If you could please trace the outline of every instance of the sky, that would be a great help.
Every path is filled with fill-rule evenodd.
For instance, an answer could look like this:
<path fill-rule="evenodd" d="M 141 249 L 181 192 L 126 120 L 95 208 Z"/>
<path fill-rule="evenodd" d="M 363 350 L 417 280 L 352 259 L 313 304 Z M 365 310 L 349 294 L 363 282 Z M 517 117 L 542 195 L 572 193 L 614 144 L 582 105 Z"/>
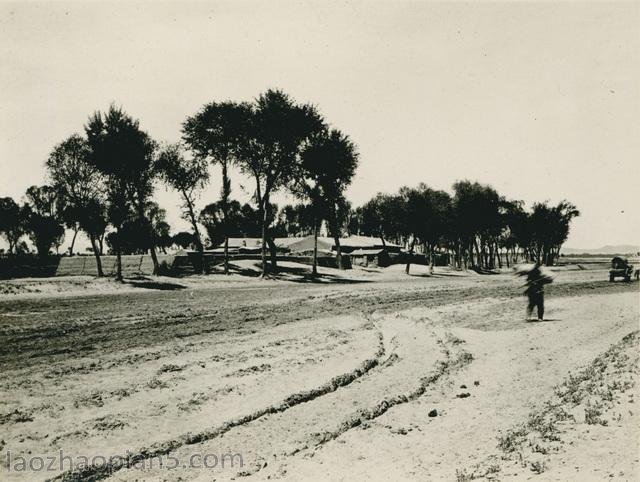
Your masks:
<path fill-rule="evenodd" d="M 0 195 L 22 199 L 27 186 L 47 182 L 44 163 L 54 146 L 76 131 L 81 133 L 89 115 L 114 103 L 126 109 L 156 141 L 178 141 L 181 123 L 208 101 L 251 100 L 269 88 L 281 88 L 297 101 L 315 103 L 330 124 L 348 134 L 359 147 L 360 165 L 347 197 L 357 206 L 376 194 L 423 182 L 435 188 L 448 190 L 456 180 L 469 179 L 493 185 L 502 195 L 527 202 L 570 200 L 582 213 L 574 222 L 566 246 L 581 248 L 640 243 L 640 163 L 640 3 L 521 3 L 334 2 L 237 2 L 0 3 Z M 175 231 L 188 227 L 179 217 L 179 196 L 160 185 L 155 193 Z M 199 199 L 199 208 L 219 199 L 220 173 L 212 169 L 213 181 Z M 251 182 L 234 174 L 233 197 L 249 200 Z"/>

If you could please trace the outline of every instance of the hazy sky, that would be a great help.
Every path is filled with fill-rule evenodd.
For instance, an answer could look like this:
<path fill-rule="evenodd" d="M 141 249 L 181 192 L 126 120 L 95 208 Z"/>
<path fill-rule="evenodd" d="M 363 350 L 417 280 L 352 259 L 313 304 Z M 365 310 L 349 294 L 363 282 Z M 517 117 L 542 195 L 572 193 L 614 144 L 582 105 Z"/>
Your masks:
<path fill-rule="evenodd" d="M 43 164 L 53 146 L 74 132 L 81 132 L 89 114 L 114 102 L 126 108 L 156 140 L 177 141 L 182 120 L 210 100 L 250 100 L 269 87 L 282 88 L 298 101 L 316 103 L 328 121 L 350 135 L 360 148 L 361 164 L 348 196 L 357 206 L 379 191 L 391 192 L 422 181 L 436 188 L 449 189 L 454 181 L 467 178 L 494 185 L 502 194 L 527 201 L 569 199 L 583 212 L 575 222 L 567 246 L 589 248 L 607 244 L 640 243 L 640 120 L 640 3 L 482 4 L 403 2 L 300 2 L 114 3 L 0 3 L 0 195 L 21 198 L 29 185 L 45 182 Z M 187 227 L 178 221 L 177 196 L 160 186 L 156 196 L 177 228 Z M 213 184 L 203 195 L 200 206 L 218 199 L 219 173 L 215 170 Z M 233 195 L 245 200 L 251 189 L 247 181 L 243 192 L 236 177 Z"/>

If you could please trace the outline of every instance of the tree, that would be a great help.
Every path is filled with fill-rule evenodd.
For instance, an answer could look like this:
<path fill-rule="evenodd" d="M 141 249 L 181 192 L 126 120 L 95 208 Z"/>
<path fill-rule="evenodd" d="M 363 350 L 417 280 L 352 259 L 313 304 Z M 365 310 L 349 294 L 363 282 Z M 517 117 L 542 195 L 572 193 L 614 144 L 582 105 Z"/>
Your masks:
<path fill-rule="evenodd" d="M 198 159 L 220 164 L 222 172 L 222 183 L 220 205 L 222 214 L 221 227 L 224 238 L 224 273 L 229 274 L 228 240 L 229 236 L 229 206 L 231 191 L 231 184 L 229 176 L 229 166 L 237 161 L 239 149 L 251 118 L 252 108 L 248 103 L 224 102 L 213 102 L 206 105 L 196 114 L 187 118 L 183 124 L 183 138 L 193 151 Z"/>
<path fill-rule="evenodd" d="M 256 182 L 255 198 L 258 210 L 261 216 L 262 258 L 262 277 L 267 274 L 266 247 L 268 242 L 270 247 L 272 269 L 277 269 L 276 260 L 276 248 L 268 229 L 270 196 L 293 179 L 298 169 L 300 153 L 308 141 L 324 128 L 322 118 L 312 105 L 298 105 L 284 92 L 277 90 L 269 90 L 259 96 L 254 103 L 247 127 L 239 141 L 237 152 L 237 161 L 241 170 L 252 177 Z"/>
<path fill-rule="evenodd" d="M 46 166 L 54 188 L 62 205 L 62 217 L 66 225 L 74 230 L 74 234 L 69 253 L 73 255 L 73 248 L 78 230 L 81 229 L 87 232 L 96 261 L 98 277 L 103 275 L 100 257 L 102 249 L 98 249 L 98 243 L 102 238 L 106 229 L 105 186 L 105 178 L 90 162 L 91 148 L 86 139 L 75 133 L 54 147 L 46 162 Z"/>
<path fill-rule="evenodd" d="M 308 204 L 299 203 L 294 205 L 287 204 L 278 212 L 278 224 L 282 226 L 287 237 L 293 237 L 306 236 L 312 234 L 314 222 L 314 211 L 310 205 Z"/>
<path fill-rule="evenodd" d="M 547 265 L 552 265 L 558 256 L 562 245 L 568 236 L 570 224 L 573 218 L 581 214 L 573 204 L 563 199 L 557 206 L 549 206 L 548 202 L 539 203 L 535 203 L 529 219 L 532 234 L 531 253 L 532 258 Z"/>
<path fill-rule="evenodd" d="M 415 244 L 420 243 L 424 244 L 425 253 L 430 255 L 430 269 L 432 273 L 435 262 L 435 248 L 439 245 L 446 233 L 451 207 L 451 198 L 449 194 L 443 191 L 432 189 L 422 183 L 416 188 L 402 188 L 398 194 L 403 206 L 404 215 L 402 219 L 402 234 L 406 239 L 410 239 L 409 255 L 413 254 Z M 409 256 L 405 272 L 409 275 L 411 256 Z"/>
<path fill-rule="evenodd" d="M 163 149 L 158 158 L 157 167 L 161 177 L 167 184 L 180 193 L 183 199 L 182 212 L 182 217 L 191 223 L 193 229 L 195 246 L 200 255 L 200 266 L 195 268 L 201 272 L 204 268 L 204 249 L 197 222 L 194 206 L 198 191 L 206 185 L 209 179 L 209 175 L 206 159 L 201 156 L 197 156 L 190 159 L 185 158 L 179 145 L 173 144 Z"/>
<path fill-rule="evenodd" d="M 60 216 L 65 227 L 73 232 L 72 239 L 69 248 L 69 256 L 74 256 L 74 249 L 77 236 L 80 230 L 80 226 L 78 220 L 78 207 L 71 204 L 63 204 L 66 200 L 63 198 L 59 198 L 60 208 Z"/>
<path fill-rule="evenodd" d="M 261 218 L 260 213 L 249 204 L 246 203 L 242 205 L 236 200 L 231 200 L 228 204 L 227 211 L 226 226 L 225 228 L 224 214 L 221 201 L 210 203 L 201 210 L 198 220 L 205 228 L 210 242 L 214 247 L 223 242 L 226 243 L 229 237 L 258 237 L 260 234 L 260 228 Z M 270 214 L 268 218 L 268 225 L 272 224 L 274 220 L 274 213 L 277 212 L 277 206 L 271 204 L 268 211 Z"/>
<path fill-rule="evenodd" d="M 455 220 L 455 233 L 462 256 L 469 261 L 472 267 L 482 269 L 494 267 L 494 256 L 497 240 L 502 230 L 502 218 L 500 212 L 500 207 L 502 203 L 502 199 L 492 187 L 466 181 L 461 181 L 454 184 L 454 200 L 453 205 Z"/>
<path fill-rule="evenodd" d="M 386 246 L 386 238 L 391 238 L 398 239 L 402 234 L 404 230 L 402 224 L 402 220 L 404 216 L 402 199 L 397 195 L 379 193 L 362 206 L 360 223 L 359 224 L 360 234 L 371 236 L 379 237 L 383 245 Z"/>
<path fill-rule="evenodd" d="M 315 217 L 314 230 L 315 241 L 313 270 L 316 274 L 317 238 L 317 231 L 318 225 L 323 218 L 329 221 L 335 244 L 338 266 L 342 268 L 339 221 L 345 211 L 346 201 L 344 194 L 355 173 L 358 161 L 358 153 L 355 146 L 348 137 L 335 129 L 328 131 L 322 128 L 303 149 L 301 157 L 301 170 L 296 183 L 292 185 L 297 187 L 297 191 L 309 200 Z"/>
<path fill-rule="evenodd" d="M 21 237 L 26 234 L 25 219 L 25 210 L 20 206 L 10 197 L 0 198 L 0 235 L 4 235 L 9 245 L 9 253 L 16 253 L 16 249 Z"/>
<path fill-rule="evenodd" d="M 57 209 L 57 197 L 55 189 L 47 185 L 42 186 L 32 186 L 27 189 L 26 194 L 27 204 L 25 208 L 25 212 L 26 230 L 31 240 L 36 247 L 37 251 L 40 256 L 45 256 L 49 254 L 51 248 L 55 246 L 57 250 L 64 240 L 64 230 Z"/>
<path fill-rule="evenodd" d="M 158 248 L 172 244 L 169 240 L 170 227 L 166 221 L 166 211 L 153 201 L 148 201 L 145 206 L 144 213 L 145 219 L 149 220 L 148 226 L 144 225 L 139 222 L 140 217 L 136 208 L 131 210 L 128 217 L 123 222 L 119 231 L 110 233 L 107 237 L 108 244 L 112 251 L 116 251 L 119 248 L 123 254 L 143 254 L 147 252 L 150 243 L 149 239 L 152 235 Z"/>
<path fill-rule="evenodd" d="M 172 238 L 172 242 L 177 245 L 184 249 L 187 249 L 196 243 L 196 240 L 194 234 L 186 231 L 182 231 L 175 234 Z"/>
<path fill-rule="evenodd" d="M 166 255 L 167 253 L 166 249 L 171 247 L 173 244 L 173 237 L 170 233 L 171 229 L 169 224 L 165 221 L 159 221 L 154 225 L 155 236 L 156 242 L 159 249 Z"/>
<path fill-rule="evenodd" d="M 518 259 L 519 250 L 523 249 L 527 251 L 531 243 L 528 214 L 524 209 L 524 202 L 516 200 L 505 200 L 502 206 L 503 226 L 503 230 L 500 237 L 500 247 L 505 250 L 505 259 L 508 268 L 511 263 L 516 263 Z"/>
<path fill-rule="evenodd" d="M 96 261 L 97 272 L 98 276 L 104 276 L 101 259 L 103 252 L 103 240 L 108 223 L 107 218 L 107 207 L 99 197 L 92 199 L 88 199 L 86 203 L 77 208 L 76 214 L 80 228 L 86 232 L 89 238 L 91 245 L 91 250 L 94 254 Z"/>
<path fill-rule="evenodd" d="M 224 219 L 225 216 L 222 208 L 220 202 L 215 202 L 207 205 L 201 210 L 199 215 L 198 220 L 205 228 L 209 241 L 214 248 L 230 236 L 232 231 L 232 224 L 229 218 L 230 211 L 227 207 L 227 224 L 226 233 L 223 227 Z M 238 211 L 240 207 L 236 200 L 228 205 L 232 206 L 231 210 L 236 207 L 233 203 L 237 204 Z M 227 247 L 228 245 L 228 241 L 226 241 Z"/>
<path fill-rule="evenodd" d="M 155 174 L 153 155 L 157 147 L 148 134 L 140 129 L 139 122 L 126 114 L 123 110 L 112 105 L 104 115 L 97 111 L 91 118 L 85 128 L 90 149 L 89 162 L 107 177 L 108 218 L 117 231 L 120 231 L 132 208 L 136 210 L 141 225 L 148 234 L 148 247 L 154 264 L 154 275 L 158 272 L 159 265 L 154 247 L 154 239 L 150 221 L 144 215 L 145 205 L 153 191 L 153 182 Z M 120 243 L 122 236 L 111 237 L 116 243 L 115 249 L 117 257 L 117 279 L 122 281 L 121 254 Z"/>
<path fill-rule="evenodd" d="M 170 235 L 171 228 L 166 219 L 166 210 L 162 208 L 154 201 L 147 201 L 144 212 L 145 218 L 149 220 L 151 230 L 151 234 L 157 247 L 163 251 L 166 255 L 166 248 L 171 246 L 172 242 L 172 238 Z"/>

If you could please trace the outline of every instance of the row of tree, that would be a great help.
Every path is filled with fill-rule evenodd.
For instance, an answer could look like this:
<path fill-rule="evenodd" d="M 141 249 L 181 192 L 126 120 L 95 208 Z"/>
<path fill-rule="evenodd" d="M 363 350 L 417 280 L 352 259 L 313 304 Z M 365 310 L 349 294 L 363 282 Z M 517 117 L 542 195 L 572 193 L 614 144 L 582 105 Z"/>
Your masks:
<path fill-rule="evenodd" d="M 277 214 L 271 199 L 277 191 L 288 191 L 307 205 L 315 233 L 324 218 L 332 224 L 339 247 L 338 223 L 347 203 L 343 193 L 355 174 L 358 158 L 356 147 L 346 135 L 328 125 L 314 105 L 297 103 L 281 90 L 268 90 L 252 102 L 211 102 L 185 120 L 182 126 L 182 143 L 161 146 L 140 128 L 139 122 L 116 106 L 90 116 L 82 135 L 74 134 L 56 146 L 46 162 L 51 185 L 29 188 L 26 205 L 20 206 L 8 197 L 0 202 L 0 230 L 9 242 L 10 253 L 16 250 L 21 236 L 28 233 L 41 255 L 62 242 L 65 226 L 73 230 L 75 237 L 80 229 L 87 234 L 96 257 L 98 274 L 102 275 L 100 256 L 107 229 L 106 242 L 117 257 L 117 279 L 122 279 L 121 254 L 136 249 L 150 252 L 156 274 L 159 268 L 156 252 L 168 235 L 164 212 L 151 200 L 158 181 L 162 181 L 181 194 L 182 216 L 193 226 L 192 240 L 198 252 L 203 256 L 204 244 L 198 224 L 216 228 L 216 233 L 209 232 L 210 240 L 227 239 L 235 224 L 256 219 L 262 241 L 262 271 L 267 274 L 267 245 L 271 252 L 271 268 L 276 269 L 276 250 L 271 225 Z M 253 207 L 241 206 L 230 198 L 231 186 L 229 171 L 232 165 L 254 181 Z M 221 167 L 222 189 L 220 200 L 198 214 L 194 202 L 209 181 L 211 163 Z M 228 242 L 225 242 L 224 273 L 228 273 Z"/>
<path fill-rule="evenodd" d="M 530 211 L 525 210 L 523 202 L 506 199 L 489 186 L 463 181 L 453 185 L 453 195 L 421 184 L 414 188 L 403 187 L 395 195 L 379 194 L 360 207 L 352 210 L 344 198 L 328 231 L 337 239 L 345 233 L 380 237 L 382 244 L 389 240 L 403 245 L 409 253 L 420 252 L 428 256 L 433 266 L 437 254 L 446 253 L 455 267 L 489 269 L 518 262 L 519 257 L 553 265 L 568 234 L 571 220 L 580 213 L 567 200 L 551 206 L 548 202 L 535 203 Z M 66 204 L 56 190 L 48 186 L 32 186 L 27 190 L 25 204 L 21 207 L 10 198 L 0 198 L 0 233 L 4 232 L 12 252 L 19 250 L 19 239 L 27 233 L 40 253 L 45 254 L 62 242 L 65 227 L 73 232 L 71 252 L 79 230 L 86 230 L 97 255 L 103 254 L 103 241 L 113 253 L 118 249 L 125 254 L 139 254 L 149 251 L 149 237 L 136 216 L 129 216 L 118 230 L 105 235 L 108 223 L 106 207 L 97 202 L 98 194 L 94 191 L 92 201 L 83 205 Z M 155 246 L 163 252 L 173 244 L 185 248 L 202 246 L 205 242 L 200 236 L 198 226 L 204 226 L 207 242 L 216 247 L 230 237 L 260 237 L 263 218 L 259 210 L 248 203 L 242 204 L 232 199 L 227 201 L 225 210 L 222 200 L 209 204 L 196 215 L 192 197 L 185 196 L 185 216 L 193 222 L 194 230 L 171 235 L 165 211 L 152 201 L 147 202 L 144 212 L 150 223 Z M 267 230 L 272 237 L 284 237 L 316 235 L 319 222 L 331 220 L 331 212 L 318 210 L 310 202 L 279 207 L 271 202 L 268 207 Z M 74 188 L 87 187 L 88 183 L 75 183 Z"/>
<path fill-rule="evenodd" d="M 575 206 L 566 200 L 552 206 L 547 202 L 534 203 L 530 211 L 526 210 L 522 201 L 508 200 L 490 186 L 462 180 L 453 185 L 453 194 L 421 184 L 414 188 L 404 187 L 395 194 L 379 194 L 360 207 L 350 212 L 346 221 L 346 231 L 352 234 L 359 234 L 379 237 L 384 245 L 386 239 L 402 244 L 412 253 L 418 247 L 430 257 L 432 267 L 437 253 L 444 252 L 451 257 L 453 265 L 459 268 L 491 269 L 518 262 L 518 258 L 522 255 L 525 260 L 536 261 L 549 265 L 553 264 L 559 255 L 561 246 L 567 240 L 571 220 L 580 214 Z"/>

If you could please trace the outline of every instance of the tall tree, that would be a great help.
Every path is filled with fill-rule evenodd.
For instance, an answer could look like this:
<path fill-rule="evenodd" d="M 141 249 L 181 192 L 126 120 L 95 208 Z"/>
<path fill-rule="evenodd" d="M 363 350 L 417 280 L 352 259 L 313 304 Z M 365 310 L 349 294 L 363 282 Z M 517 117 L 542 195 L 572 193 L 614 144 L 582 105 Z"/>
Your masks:
<path fill-rule="evenodd" d="M 551 206 L 546 202 L 534 204 L 529 221 L 531 227 L 532 235 L 531 254 L 534 259 L 547 265 L 552 265 L 558 256 L 562 245 L 567 239 L 569 232 L 570 224 L 573 218 L 580 215 L 578 209 L 571 203 L 565 200 L 559 203 L 555 206 Z"/>
<path fill-rule="evenodd" d="M 182 131 L 184 141 L 193 151 L 198 159 L 210 161 L 221 166 L 222 182 L 220 205 L 222 216 L 221 228 L 224 236 L 224 273 L 229 275 L 229 255 L 228 251 L 229 225 L 229 217 L 231 186 L 229 171 L 230 165 L 236 162 L 242 138 L 246 135 L 248 126 L 251 119 L 252 109 L 249 104 L 226 101 L 206 104 L 199 112 L 185 120 Z"/>
<path fill-rule="evenodd" d="M 425 254 L 429 254 L 430 262 L 430 269 L 432 273 L 435 262 L 436 248 L 445 236 L 451 207 L 451 198 L 449 194 L 443 191 L 431 189 L 423 183 L 414 188 L 401 188 L 398 197 L 403 204 L 402 233 L 405 238 L 409 240 L 409 251 L 412 255 L 416 243 L 423 243 Z M 409 274 L 411 258 L 410 256 L 406 266 L 406 273 Z"/>
<path fill-rule="evenodd" d="M 195 246 L 200 255 L 200 266 L 195 268 L 201 273 L 204 269 L 204 247 L 198 226 L 194 205 L 199 191 L 206 185 L 209 179 L 209 174 L 207 162 L 201 155 L 191 158 L 185 158 L 180 145 L 174 144 L 164 148 L 158 157 L 157 168 L 163 180 L 170 186 L 181 194 L 183 200 L 182 211 L 182 217 L 191 223 L 193 229 Z"/>
<path fill-rule="evenodd" d="M 493 268 L 493 247 L 502 229 L 502 218 L 500 212 L 502 200 L 496 191 L 490 186 L 482 185 L 476 182 L 461 181 L 454 184 L 454 208 L 456 235 L 460 242 L 461 250 L 466 255 L 472 267 L 478 269 Z"/>
<path fill-rule="evenodd" d="M 154 245 L 154 239 L 151 224 L 144 212 L 146 204 L 153 191 L 153 183 L 155 174 L 154 159 L 155 144 L 148 134 L 140 129 L 138 121 L 133 119 L 121 109 L 112 105 L 104 115 L 98 111 L 91 117 L 85 128 L 91 152 L 89 158 L 90 163 L 107 177 L 107 194 L 109 205 L 108 213 L 111 224 L 119 231 L 128 217 L 130 208 L 135 209 L 142 225 L 149 236 L 149 248 L 154 266 L 154 274 L 158 272 L 159 267 Z M 116 245 L 117 265 L 116 279 L 122 280 L 121 249 Z"/>
<path fill-rule="evenodd" d="M 105 213 L 105 178 L 89 160 L 91 149 L 86 139 L 77 134 L 73 134 L 62 142 L 54 147 L 46 162 L 46 166 L 53 185 L 63 206 L 62 215 L 66 225 L 75 231 L 70 249 L 71 255 L 78 229 L 83 229 L 88 235 L 96 261 L 98 276 L 103 276 L 100 257 L 101 251 L 97 245 L 106 228 Z"/>
<path fill-rule="evenodd" d="M 261 217 L 262 256 L 262 276 L 266 276 L 267 270 L 266 248 L 268 242 L 270 247 L 272 269 L 277 269 L 276 260 L 276 248 L 268 229 L 269 209 L 271 195 L 292 180 L 297 170 L 300 154 L 307 142 L 324 128 L 322 118 L 313 106 L 296 104 L 288 95 L 279 90 L 268 90 L 256 99 L 245 134 L 240 140 L 237 161 L 242 171 L 252 177 L 256 183 L 255 198 Z"/>
<path fill-rule="evenodd" d="M 402 234 L 404 230 L 402 224 L 404 204 L 398 194 L 394 195 L 379 193 L 363 205 L 361 210 L 360 233 L 369 236 L 379 237 L 383 245 L 386 246 L 386 238 L 398 239 Z"/>
<path fill-rule="evenodd" d="M 345 192 L 351 182 L 356 170 L 358 162 L 358 153 L 355 146 L 348 136 L 335 129 L 328 131 L 322 128 L 310 141 L 302 151 L 301 171 L 294 186 L 299 186 L 298 190 L 309 200 L 316 216 L 316 222 L 314 226 L 314 236 L 317 242 L 317 225 L 323 218 L 329 221 L 336 248 L 336 255 L 339 268 L 343 267 L 341 254 L 339 221 L 343 214 L 346 203 Z M 315 272 L 317 250 L 314 250 L 314 274 Z"/>

